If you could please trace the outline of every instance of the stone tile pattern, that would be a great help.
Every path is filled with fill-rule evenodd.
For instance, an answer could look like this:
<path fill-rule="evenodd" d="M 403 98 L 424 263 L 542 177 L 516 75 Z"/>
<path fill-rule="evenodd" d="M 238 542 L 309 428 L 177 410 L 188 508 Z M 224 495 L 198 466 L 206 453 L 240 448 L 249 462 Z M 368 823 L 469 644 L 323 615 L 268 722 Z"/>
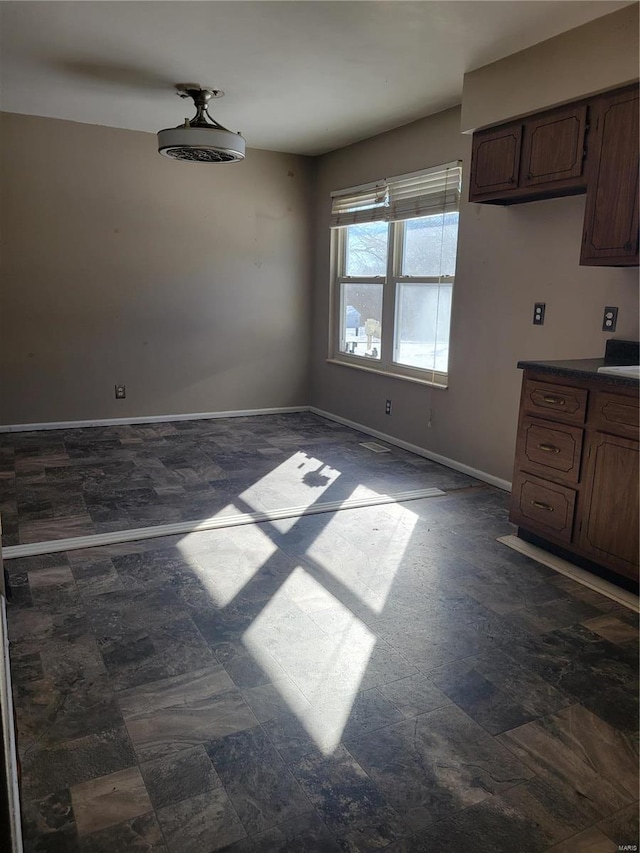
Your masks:
<path fill-rule="evenodd" d="M 205 853 L 212 851 L 473 851 L 497 853 L 617 849 L 638 839 L 638 615 L 496 543 L 495 537 L 510 532 L 504 493 L 478 484 L 452 489 L 446 497 L 170 538 L 7 561 L 14 597 L 8 608 L 13 684 L 22 768 L 25 851 Z M 327 459 L 350 458 L 351 480 L 371 484 L 376 457 L 359 457 L 351 438 L 327 444 Z M 420 472 L 424 461 L 392 453 L 400 470 L 409 464 Z M 451 473 L 443 470 L 431 484 L 444 485 Z M 250 425 L 239 423 L 239 447 Z M 319 439 L 314 458 L 324 460 Z"/>
<path fill-rule="evenodd" d="M 341 472 L 332 490 L 332 500 L 348 498 L 358 484 L 386 492 L 430 487 L 457 488 L 473 483 L 472 478 L 395 448 L 392 455 L 376 455 L 359 445 L 370 437 L 309 413 L 291 414 L 1 434 L 0 438 L 0 511 L 3 521 L 3 546 L 7 546 L 209 518 L 230 505 L 236 513 L 300 504 L 300 500 L 292 499 L 285 475 L 278 476 L 278 483 L 266 483 L 249 505 L 241 497 L 244 491 L 296 454 L 306 463 L 304 493 L 321 496 L 329 468 Z"/>

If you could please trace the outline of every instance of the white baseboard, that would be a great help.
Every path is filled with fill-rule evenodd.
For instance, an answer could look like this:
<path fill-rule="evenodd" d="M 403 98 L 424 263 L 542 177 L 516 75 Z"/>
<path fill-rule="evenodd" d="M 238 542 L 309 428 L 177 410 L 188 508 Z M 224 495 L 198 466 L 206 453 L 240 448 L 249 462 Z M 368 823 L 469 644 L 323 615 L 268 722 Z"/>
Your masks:
<path fill-rule="evenodd" d="M 447 494 L 438 488 L 426 488 L 386 494 L 374 494 L 357 498 L 349 498 L 339 501 L 318 502 L 309 506 L 301 505 L 270 510 L 233 514 L 220 514 L 209 518 L 98 534 L 92 534 L 67 539 L 51 540 L 7 547 L 1 552 L 4 560 L 104 546 L 139 540 L 186 534 L 291 518 L 390 504 L 443 496 Z"/>
<path fill-rule="evenodd" d="M 576 565 L 514 535 L 508 535 L 497 538 L 497 541 L 550 568 L 636 612 L 640 612 L 639 600 L 638 596 Z"/>
<path fill-rule="evenodd" d="M 97 419 L 72 421 L 52 422 L 6 425 L 0 425 L 0 433 L 68 429 L 102 426 L 128 425 L 152 423 L 167 423 L 181 421 L 205 419 L 216 419 L 289 413 L 308 412 L 309 406 L 299 406 L 295 407 L 282 407 L 214 412 L 159 415 L 137 417 Z"/>
<path fill-rule="evenodd" d="M 473 477 L 508 492 L 511 491 L 512 484 L 508 481 L 496 477 L 490 474 L 426 449 L 402 440 L 395 437 L 342 417 L 311 406 L 308 411 L 382 440 L 390 444 L 401 448 Z"/>
<path fill-rule="evenodd" d="M 211 412 L 176 414 L 121 418 L 115 418 L 5 425 L 0 425 L 0 433 L 7 433 L 67 429 L 104 426 L 130 425 L 152 423 L 168 423 L 182 421 L 205 419 L 216 419 L 264 415 L 311 412 L 317 415 L 342 424 L 391 444 L 495 486 L 505 491 L 511 491 L 511 483 L 465 464 L 361 424 L 312 406 L 297 406 Z"/>

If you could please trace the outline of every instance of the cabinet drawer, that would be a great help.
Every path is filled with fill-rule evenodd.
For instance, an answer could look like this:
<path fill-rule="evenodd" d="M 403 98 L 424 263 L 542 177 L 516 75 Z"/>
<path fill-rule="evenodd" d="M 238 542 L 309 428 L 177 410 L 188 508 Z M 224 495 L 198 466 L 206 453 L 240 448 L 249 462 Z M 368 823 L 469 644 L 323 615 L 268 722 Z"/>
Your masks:
<path fill-rule="evenodd" d="M 638 397 L 627 396 L 610 392 L 600 391 L 595 394 L 595 398 L 592 402 L 589 415 L 589 423 L 601 431 L 635 439 L 639 437 L 639 420 L 640 410 Z"/>
<path fill-rule="evenodd" d="M 538 420 L 528 416 L 523 418 L 518 436 L 517 458 L 519 467 L 552 479 L 559 479 L 571 483 L 577 483 L 579 479 L 583 439 L 583 430 L 578 427 Z"/>
<path fill-rule="evenodd" d="M 571 542 L 576 496 L 576 492 L 572 489 L 542 480 L 520 471 L 514 479 L 512 491 L 512 501 L 510 519 L 514 524 L 563 542 Z"/>
<path fill-rule="evenodd" d="M 526 379 L 524 389 L 523 408 L 528 413 L 573 424 L 583 424 L 585 420 L 588 391 L 584 389 L 573 388 L 532 379 Z"/>

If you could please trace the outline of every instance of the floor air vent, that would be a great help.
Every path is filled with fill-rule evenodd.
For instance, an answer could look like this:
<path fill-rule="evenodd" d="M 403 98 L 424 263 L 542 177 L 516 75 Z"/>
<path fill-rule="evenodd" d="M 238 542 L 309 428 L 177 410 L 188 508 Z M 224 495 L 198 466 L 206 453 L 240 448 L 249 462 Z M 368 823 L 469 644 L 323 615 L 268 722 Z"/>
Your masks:
<path fill-rule="evenodd" d="M 360 443 L 360 447 L 361 446 L 376 453 L 385 453 L 390 452 L 390 448 L 384 446 L 373 441 L 369 441 Z"/>

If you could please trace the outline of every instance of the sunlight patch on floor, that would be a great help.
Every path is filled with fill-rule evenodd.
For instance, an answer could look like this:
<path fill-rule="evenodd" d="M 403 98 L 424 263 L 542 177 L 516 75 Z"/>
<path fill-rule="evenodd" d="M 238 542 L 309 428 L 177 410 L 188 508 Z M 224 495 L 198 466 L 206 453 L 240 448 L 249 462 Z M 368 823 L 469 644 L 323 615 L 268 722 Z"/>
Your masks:
<path fill-rule="evenodd" d="M 243 643 L 256 661 L 273 680 L 276 687 L 323 754 L 330 754 L 338 745 L 376 642 L 374 635 L 357 617 L 299 565 L 243 635 Z M 329 607 L 340 617 L 340 632 L 328 634 L 314 621 L 311 614 L 316 611 L 326 612 Z M 309 706 L 301 705 L 298 690 L 308 699 Z M 291 680 L 282 679 L 282 672 Z"/>
<path fill-rule="evenodd" d="M 356 518 L 345 512 L 323 517 L 322 528 L 300 526 L 292 543 L 307 565 L 297 565 L 280 584 L 244 633 L 241 641 L 323 754 L 329 755 L 338 747 L 376 643 L 375 635 L 341 599 L 346 596 L 357 613 L 361 604 L 369 612 L 381 613 L 419 516 L 401 503 L 362 509 Z M 201 534 L 186 537 L 179 546 L 184 556 L 190 555 L 195 569 L 219 608 L 242 596 L 242 589 L 267 566 L 277 549 L 266 530 L 288 534 L 271 521 L 267 529 L 258 525 L 229 529 L 199 546 Z M 300 452 L 286 461 L 288 480 L 293 470 L 298 471 L 298 493 L 286 496 L 293 502 L 314 482 L 305 499 L 310 506 L 340 474 Z M 270 479 L 271 474 L 242 494 L 244 504 L 253 507 L 268 493 L 259 491 L 260 484 Z M 362 484 L 349 497 L 378 494 Z M 300 517 L 286 521 L 299 526 Z"/>
<path fill-rule="evenodd" d="M 374 612 L 379 613 L 383 610 L 396 573 L 401 563 L 419 516 L 405 505 L 392 504 L 387 506 L 361 510 L 356 519 L 344 514 L 336 513 L 309 545 L 306 554 L 314 564 L 334 577 L 351 591 Z"/>
<path fill-rule="evenodd" d="M 195 533 L 186 536 L 176 545 L 183 557 L 187 560 L 217 606 L 223 607 L 231 603 L 251 580 L 263 567 L 278 549 L 267 534 L 257 525 L 248 525 L 215 534 L 215 538 L 209 536 L 206 544 L 202 541 L 203 533 Z M 241 530 L 242 539 L 238 539 Z"/>
<path fill-rule="evenodd" d="M 320 460 L 300 451 L 295 453 L 274 469 L 255 482 L 239 495 L 239 498 L 251 507 L 257 510 L 279 506 L 307 507 L 317 502 L 322 495 L 341 476 L 339 471 L 325 464 Z M 288 519 L 278 529 L 285 533 L 297 520 Z"/>

